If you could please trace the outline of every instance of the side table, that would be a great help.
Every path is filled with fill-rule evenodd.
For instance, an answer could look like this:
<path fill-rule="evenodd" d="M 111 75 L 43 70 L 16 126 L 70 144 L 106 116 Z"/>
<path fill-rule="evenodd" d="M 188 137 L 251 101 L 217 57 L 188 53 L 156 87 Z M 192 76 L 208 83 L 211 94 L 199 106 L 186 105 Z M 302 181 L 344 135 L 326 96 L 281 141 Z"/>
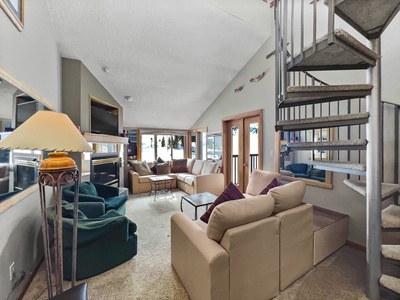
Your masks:
<path fill-rule="evenodd" d="M 202 193 L 182 196 L 181 199 L 180 208 L 183 213 L 182 203 L 184 199 L 186 201 L 190 204 L 195 207 L 195 220 L 197 220 L 197 208 L 202 206 L 206 206 L 206 209 L 208 209 L 208 205 L 212 204 L 215 200 L 218 197 L 208 192 L 204 192 Z"/>
<path fill-rule="evenodd" d="M 163 176 L 149 177 L 149 181 L 151 186 L 151 190 L 149 194 L 149 197 L 154 191 L 154 200 L 156 199 L 157 195 L 164 194 L 170 192 L 173 197 L 172 189 L 171 191 L 171 185 L 174 179 L 174 178 L 171 177 L 166 175 L 161 175 Z"/>

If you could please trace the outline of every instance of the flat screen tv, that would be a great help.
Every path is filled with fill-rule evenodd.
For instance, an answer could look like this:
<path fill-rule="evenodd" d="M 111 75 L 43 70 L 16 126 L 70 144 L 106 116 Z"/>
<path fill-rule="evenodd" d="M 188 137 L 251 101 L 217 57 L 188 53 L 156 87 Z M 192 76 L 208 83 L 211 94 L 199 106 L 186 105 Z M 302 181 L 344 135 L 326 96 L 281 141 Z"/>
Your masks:
<path fill-rule="evenodd" d="M 91 103 L 91 133 L 105 134 L 110 135 L 119 135 L 118 120 L 118 108 L 106 105 L 92 100 Z"/>

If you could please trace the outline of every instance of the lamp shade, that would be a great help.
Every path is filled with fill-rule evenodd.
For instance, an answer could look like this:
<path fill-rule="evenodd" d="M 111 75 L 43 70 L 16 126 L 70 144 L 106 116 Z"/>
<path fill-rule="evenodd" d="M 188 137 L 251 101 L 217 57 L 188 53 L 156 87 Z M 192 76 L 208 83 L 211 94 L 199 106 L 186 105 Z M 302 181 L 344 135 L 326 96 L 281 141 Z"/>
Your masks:
<path fill-rule="evenodd" d="M 6 139 L 0 141 L 0 149 L 24 149 L 48 151 L 83 152 L 93 152 L 91 147 L 67 115 L 62 113 L 49 111 L 38 111 L 10 134 Z"/>

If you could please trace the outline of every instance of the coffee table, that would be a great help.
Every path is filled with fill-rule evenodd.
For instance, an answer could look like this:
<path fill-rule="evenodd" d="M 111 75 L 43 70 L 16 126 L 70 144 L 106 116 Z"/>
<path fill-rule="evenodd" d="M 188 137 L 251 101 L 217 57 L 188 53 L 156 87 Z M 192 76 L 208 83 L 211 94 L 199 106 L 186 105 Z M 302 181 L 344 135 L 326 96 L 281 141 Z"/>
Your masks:
<path fill-rule="evenodd" d="M 212 204 L 215 200 L 218 197 L 208 192 L 204 192 L 202 193 L 190 195 L 186 195 L 181 197 L 181 202 L 180 206 L 182 213 L 183 211 L 182 204 L 183 200 L 187 201 L 190 204 L 195 207 L 195 220 L 197 220 L 197 208 L 202 206 L 206 206 L 206 209 L 208 209 L 208 205 Z"/>
<path fill-rule="evenodd" d="M 161 175 L 163 176 L 149 177 L 149 181 L 151 186 L 151 190 L 149 194 L 149 197 L 154 191 L 154 200 L 156 199 L 157 195 L 169 193 L 169 191 L 173 197 L 172 189 L 171 191 L 171 185 L 174 179 L 172 177 L 165 175 Z"/>

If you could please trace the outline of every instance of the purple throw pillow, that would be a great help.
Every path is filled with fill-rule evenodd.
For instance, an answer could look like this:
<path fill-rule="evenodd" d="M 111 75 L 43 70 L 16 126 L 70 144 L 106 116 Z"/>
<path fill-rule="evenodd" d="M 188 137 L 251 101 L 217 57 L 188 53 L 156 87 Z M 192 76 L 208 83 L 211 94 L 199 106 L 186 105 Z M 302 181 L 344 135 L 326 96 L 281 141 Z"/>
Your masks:
<path fill-rule="evenodd" d="M 264 195 L 268 193 L 270 189 L 274 188 L 275 187 L 280 186 L 279 182 L 278 182 L 277 178 L 275 178 L 258 194 L 260 195 Z"/>
<path fill-rule="evenodd" d="M 217 198 L 213 203 L 208 209 L 200 218 L 203 222 L 208 223 L 210 217 L 212 212 L 216 206 L 222 203 L 230 200 L 234 200 L 246 198 L 244 196 L 231 181 L 224 190 Z"/>

